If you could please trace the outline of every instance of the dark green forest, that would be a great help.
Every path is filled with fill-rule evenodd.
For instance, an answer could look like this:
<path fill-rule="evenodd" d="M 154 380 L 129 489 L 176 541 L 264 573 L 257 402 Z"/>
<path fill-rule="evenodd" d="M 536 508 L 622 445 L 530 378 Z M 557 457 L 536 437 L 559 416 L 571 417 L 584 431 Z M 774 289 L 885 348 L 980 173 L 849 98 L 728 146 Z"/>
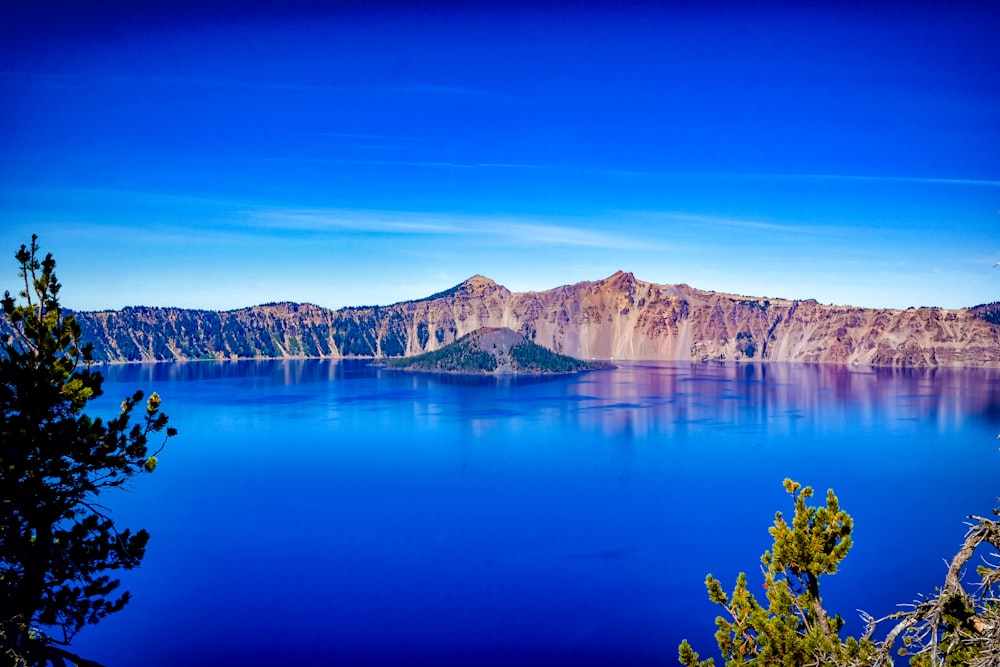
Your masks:
<path fill-rule="evenodd" d="M 533 374 L 569 373 L 610 367 L 606 362 L 590 362 L 559 354 L 528 341 L 522 335 L 509 330 L 503 330 L 499 336 L 508 342 L 498 343 L 496 339 L 490 338 L 490 342 L 485 342 L 495 330 L 484 329 L 469 334 L 438 350 L 410 357 L 389 360 L 385 364 L 388 368 L 474 374 L 499 372 Z"/>
<path fill-rule="evenodd" d="M 417 356 L 388 360 L 387 367 L 392 368 L 447 372 L 478 373 L 492 373 L 498 368 L 497 358 L 492 354 L 474 347 L 467 341 L 461 340 L 441 349 Z"/>
<path fill-rule="evenodd" d="M 526 342 L 510 348 L 510 355 L 515 369 L 530 372 L 534 370 L 541 370 L 552 373 L 567 373 L 595 369 L 595 363 L 580 360 L 570 356 L 558 354 L 548 349 L 536 344 Z"/>

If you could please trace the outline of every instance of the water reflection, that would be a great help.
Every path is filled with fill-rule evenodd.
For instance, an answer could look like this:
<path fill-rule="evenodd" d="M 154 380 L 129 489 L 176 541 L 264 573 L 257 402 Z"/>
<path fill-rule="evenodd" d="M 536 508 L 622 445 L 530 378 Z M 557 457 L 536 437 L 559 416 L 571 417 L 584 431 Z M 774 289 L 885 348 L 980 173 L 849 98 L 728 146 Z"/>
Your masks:
<path fill-rule="evenodd" d="M 810 423 L 850 425 L 854 429 L 909 420 L 931 422 L 940 433 L 959 426 L 967 419 L 977 419 L 999 427 L 1000 376 L 995 369 L 873 369 L 862 371 L 839 366 L 791 364 L 628 364 L 611 373 L 592 374 L 574 387 L 587 401 L 580 411 L 580 418 L 598 423 L 608 432 L 642 432 L 682 429 L 696 425 L 791 431 L 802 427 L 801 420 L 808 415 Z"/>
<path fill-rule="evenodd" d="M 703 579 L 709 570 L 729 580 L 752 567 L 769 543 L 767 525 L 786 500 L 780 481 L 787 476 L 822 489 L 833 487 L 856 520 L 857 547 L 825 595 L 857 635 L 856 607 L 881 615 L 942 581 L 943 561 L 961 538 L 963 516 L 993 508 L 997 464 L 996 433 L 1000 431 L 1000 372 L 976 369 L 865 370 L 801 364 L 623 363 L 615 370 L 542 378 L 459 377 L 393 372 L 360 360 L 287 360 L 104 367 L 107 391 L 97 415 L 116 408 L 119 397 L 138 387 L 162 393 L 165 410 L 181 430 L 155 473 L 133 492 L 111 500 L 124 525 L 148 527 L 156 542 L 141 572 L 130 581 L 136 604 L 84 637 L 107 664 L 130 664 L 151 626 L 178 640 L 148 661 L 153 665 L 195 664 L 192 627 L 211 627 L 214 642 L 238 652 L 203 663 L 264 664 L 260 657 L 281 644 L 270 621 L 276 615 L 310 620 L 316 630 L 294 638 L 297 646 L 341 664 L 365 664 L 358 636 L 391 649 L 366 664 L 433 664 L 411 658 L 428 649 L 455 656 L 455 637 L 467 643 L 451 664 L 483 664 L 499 644 L 539 664 L 580 664 L 571 657 L 604 653 L 630 665 L 670 664 L 682 636 L 711 647 L 715 609 L 705 598 Z M 900 550 L 897 523 L 920 507 L 920 548 Z M 725 531 L 707 529 L 718 516 L 729 519 Z"/>
<path fill-rule="evenodd" d="M 365 376 L 370 373 L 367 363 L 344 363 L 338 360 L 316 359 L 295 359 L 291 360 L 247 360 L 218 362 L 210 361 L 100 365 L 98 369 L 109 381 L 125 383 L 152 384 L 167 382 L 191 382 L 241 380 L 248 378 L 262 378 L 279 384 L 298 384 L 312 382 L 321 382 Z"/>
<path fill-rule="evenodd" d="M 773 363 L 622 363 L 615 369 L 570 376 L 504 377 L 416 374 L 387 370 L 364 360 L 264 360 L 260 361 L 169 363 L 108 366 L 101 368 L 109 382 L 158 387 L 166 383 L 232 383 L 237 390 L 258 387 L 281 387 L 285 393 L 268 397 L 272 403 L 296 402 L 295 385 L 337 383 L 332 400 L 339 406 L 350 405 L 369 412 L 398 407 L 400 402 L 411 401 L 417 418 L 436 423 L 442 420 L 462 420 L 483 426 L 490 421 L 522 418 L 563 424 L 568 418 L 609 434 L 673 433 L 717 426 L 745 431 L 795 432 L 814 424 L 841 424 L 859 428 L 911 421 L 930 423 L 939 432 L 952 430 L 971 418 L 1000 429 L 1000 371 L 989 369 L 855 369 L 841 366 Z"/>

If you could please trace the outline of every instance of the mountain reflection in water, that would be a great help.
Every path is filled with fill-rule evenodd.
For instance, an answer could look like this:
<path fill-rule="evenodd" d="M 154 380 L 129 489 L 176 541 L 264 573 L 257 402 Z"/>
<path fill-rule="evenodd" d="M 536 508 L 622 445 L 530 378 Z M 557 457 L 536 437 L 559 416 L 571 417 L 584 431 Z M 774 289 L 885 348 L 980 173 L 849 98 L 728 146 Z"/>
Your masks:
<path fill-rule="evenodd" d="M 880 616 L 942 583 L 944 565 L 962 539 L 966 514 L 985 514 L 994 506 L 1000 469 L 1000 372 L 980 369 L 863 369 L 793 364 L 621 363 L 617 369 L 569 376 L 495 378 L 409 374 L 379 368 L 365 361 L 297 360 L 105 366 L 105 394 L 90 412 L 109 417 L 123 396 L 138 388 L 157 391 L 180 435 L 161 456 L 157 472 L 136 482 L 132 491 L 104 498 L 122 527 L 146 527 L 153 536 L 142 568 L 123 577 L 135 598 L 124 611 L 79 634 L 75 650 L 108 665 L 188 665 L 314 662 L 356 665 L 540 665 L 671 664 L 684 636 L 705 656 L 714 654 L 714 607 L 705 599 L 704 576 L 710 571 L 730 587 L 738 571 L 747 571 L 753 589 L 775 510 L 792 510 L 780 481 L 789 476 L 822 492 L 832 487 L 855 520 L 855 546 L 839 573 L 822 584 L 826 605 L 846 618 L 848 632 L 859 633 L 858 607 Z"/>

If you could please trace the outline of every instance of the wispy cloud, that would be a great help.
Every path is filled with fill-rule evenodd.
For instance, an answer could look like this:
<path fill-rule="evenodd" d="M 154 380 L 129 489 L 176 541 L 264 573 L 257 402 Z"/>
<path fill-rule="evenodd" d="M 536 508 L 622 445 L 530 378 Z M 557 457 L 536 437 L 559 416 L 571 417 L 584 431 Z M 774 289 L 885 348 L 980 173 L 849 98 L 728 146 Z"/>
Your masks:
<path fill-rule="evenodd" d="M 47 213 L 47 220 L 68 229 L 78 229 L 80 234 L 92 234 L 100 228 L 110 235 L 127 233 L 128 237 L 167 240 L 186 238 L 192 243 L 253 242 L 253 237 L 275 233 L 295 234 L 354 233 L 373 235 L 449 236 L 458 239 L 487 238 L 502 244 L 637 250 L 657 250 L 657 245 L 638 234 L 605 231 L 606 220 L 594 217 L 526 216 L 356 209 L 312 208 L 286 208 L 236 202 L 227 199 L 140 191 L 76 188 L 0 189 L 0 221 L 24 204 L 40 200 L 57 203 Z M 95 217 L 79 215 L 83 209 L 96 213 Z"/>
<path fill-rule="evenodd" d="M 289 156 L 273 156 L 256 159 L 263 163 L 280 163 L 330 165 L 419 168 L 453 170 L 505 170 L 560 171 L 562 167 L 541 164 L 521 163 L 509 163 L 437 160 L 385 159 L 350 158 L 324 158 Z M 416 144 L 422 139 L 402 137 L 398 141 Z M 372 143 L 375 148 L 384 148 L 384 146 Z M 424 143 L 430 143 L 434 139 L 423 139 Z"/>
<path fill-rule="evenodd" d="M 417 213 L 409 213 L 328 209 L 264 209 L 246 212 L 246 222 L 248 226 L 263 230 L 315 232 L 357 231 L 375 233 L 439 234 L 456 234 L 466 231 L 451 218 Z"/>
<path fill-rule="evenodd" d="M 626 169 L 554 163 L 547 164 L 531 163 L 456 161 L 313 158 L 280 157 L 262 159 L 266 161 L 301 162 L 354 165 L 385 166 L 442 169 L 468 169 L 521 170 L 542 171 L 622 178 L 645 178 L 669 181 L 696 182 L 724 181 L 729 182 L 807 182 L 830 181 L 865 183 L 889 183 L 919 185 L 946 185 L 966 187 L 1000 187 L 1000 180 L 925 176 L 870 175 L 754 172 L 687 172 L 660 170 Z M 331 136 L 350 137 L 331 133 Z M 433 141 L 424 137 L 425 142 Z"/>
<path fill-rule="evenodd" d="M 571 246 L 628 250 L 661 250 L 666 248 L 645 239 L 637 239 L 583 228 L 549 224 L 508 222 L 502 222 L 495 226 L 494 233 L 524 242 L 536 244 L 559 246 Z"/>
<path fill-rule="evenodd" d="M 375 234 L 445 235 L 459 237 L 489 237 L 503 243 L 571 247 L 584 247 L 638 250 L 657 249 L 646 240 L 589 228 L 590 220 L 558 220 L 502 216 L 379 211 L 333 210 L 299 210 L 278 209 L 249 212 L 246 224 L 261 229 L 310 232 L 352 231 Z"/>
<path fill-rule="evenodd" d="M 817 180 L 840 181 L 875 182 L 916 184 L 927 184 L 1000 187 L 1000 180 L 958 178 L 880 175 L 817 174 L 747 173 L 749 174 L 718 174 L 736 177 L 742 176 L 770 180 Z"/>
<path fill-rule="evenodd" d="M 627 177 L 644 177 L 668 179 L 677 179 L 685 181 L 711 181 L 715 180 L 736 181 L 744 180 L 753 181 L 829 181 L 889 183 L 1000 187 L 1000 180 L 925 176 L 908 176 L 886 175 L 758 172 L 711 172 L 629 169 L 606 167 L 595 167 L 554 163 L 549 164 L 480 163 L 467 166 L 498 168 L 525 169 L 542 169 L 557 171 Z"/>
<path fill-rule="evenodd" d="M 821 236 L 833 234 L 834 228 L 822 226 L 794 224 L 785 224 L 741 218 L 706 215 L 675 211 L 622 211 L 619 215 L 640 218 L 646 221 L 659 221 L 663 223 L 680 223 L 686 225 L 698 225 L 771 232 L 800 236 L 805 235 L 812 235 Z"/>

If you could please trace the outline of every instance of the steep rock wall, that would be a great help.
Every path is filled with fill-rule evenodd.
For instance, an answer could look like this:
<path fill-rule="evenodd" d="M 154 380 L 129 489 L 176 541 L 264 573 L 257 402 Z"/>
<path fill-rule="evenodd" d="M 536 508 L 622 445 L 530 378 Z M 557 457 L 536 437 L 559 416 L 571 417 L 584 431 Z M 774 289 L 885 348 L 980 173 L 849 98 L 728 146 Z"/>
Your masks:
<path fill-rule="evenodd" d="M 480 275 L 427 299 L 382 306 L 330 310 L 308 304 L 280 303 L 223 312 L 157 308 L 129 308 L 116 312 L 77 313 L 86 339 L 94 343 L 97 359 L 115 361 L 298 357 L 396 357 L 436 350 L 482 327 L 507 327 L 556 352 L 586 359 L 755 360 L 893 366 L 1000 366 L 1000 326 L 976 310 L 910 309 L 906 311 L 822 305 L 812 300 L 798 301 L 749 297 L 698 290 L 686 285 L 660 285 L 639 280 L 629 273 L 619 272 L 604 280 L 583 282 L 540 292 L 515 293 Z"/>

